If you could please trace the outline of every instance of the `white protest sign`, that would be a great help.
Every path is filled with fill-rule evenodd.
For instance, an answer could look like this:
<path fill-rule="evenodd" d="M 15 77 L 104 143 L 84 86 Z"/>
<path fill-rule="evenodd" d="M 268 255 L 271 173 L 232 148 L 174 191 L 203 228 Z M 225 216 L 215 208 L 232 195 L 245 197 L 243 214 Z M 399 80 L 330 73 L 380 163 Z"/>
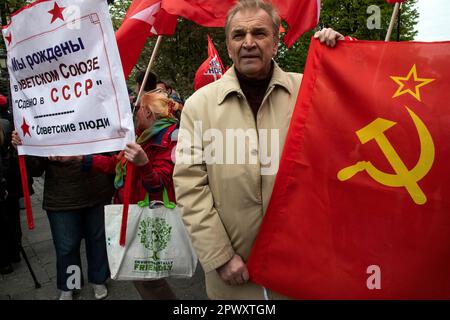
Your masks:
<path fill-rule="evenodd" d="M 11 23 L 2 29 L 7 49 L 7 60 L 10 77 L 15 128 L 23 142 L 23 146 L 19 147 L 19 154 L 43 156 L 58 155 L 77 155 L 106 152 L 124 149 L 126 143 L 134 140 L 134 131 L 131 108 L 118 50 L 106 0 L 39 0 L 20 10 L 11 17 Z"/>

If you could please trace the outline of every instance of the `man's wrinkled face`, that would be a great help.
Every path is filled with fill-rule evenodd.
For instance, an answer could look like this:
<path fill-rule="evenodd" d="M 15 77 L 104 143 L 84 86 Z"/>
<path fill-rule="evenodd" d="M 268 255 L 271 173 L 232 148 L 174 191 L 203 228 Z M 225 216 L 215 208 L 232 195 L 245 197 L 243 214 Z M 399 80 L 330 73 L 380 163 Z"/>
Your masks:
<path fill-rule="evenodd" d="M 227 47 L 229 56 L 232 60 L 236 68 L 240 73 L 248 78 L 257 79 L 262 79 L 267 77 L 271 68 L 271 59 L 276 55 L 278 47 L 278 42 L 274 35 L 273 23 L 267 12 L 261 9 L 249 10 L 240 11 L 230 20 L 229 32 L 227 40 Z"/>

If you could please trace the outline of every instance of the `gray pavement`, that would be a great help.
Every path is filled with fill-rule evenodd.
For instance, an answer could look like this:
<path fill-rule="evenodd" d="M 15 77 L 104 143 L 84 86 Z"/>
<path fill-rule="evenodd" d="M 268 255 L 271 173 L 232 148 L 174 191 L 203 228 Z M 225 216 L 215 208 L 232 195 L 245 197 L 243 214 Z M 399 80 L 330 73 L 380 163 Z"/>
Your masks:
<path fill-rule="evenodd" d="M 21 209 L 21 216 L 23 236 L 22 240 L 24 248 L 41 288 L 36 289 L 30 273 L 24 260 L 17 264 L 13 264 L 14 272 L 8 275 L 0 275 L 0 299 L 25 300 L 56 300 L 60 294 L 56 288 L 56 259 L 48 220 L 45 212 L 42 208 L 43 178 L 36 178 L 34 184 L 35 194 L 31 197 L 35 226 L 35 230 L 29 230 L 26 222 L 25 211 Z M 208 299 L 205 292 L 204 275 L 199 263 L 195 275 L 190 279 L 167 279 L 179 299 L 187 299 L 191 300 Z M 131 281 L 115 281 L 110 279 L 107 283 L 109 294 L 107 299 L 116 300 L 140 300 L 140 296 Z M 75 299 L 82 300 L 94 300 L 94 295 L 91 286 L 86 284 L 79 293 L 75 295 Z M 81 250 L 84 276 L 87 280 L 85 250 L 83 245 Z"/>

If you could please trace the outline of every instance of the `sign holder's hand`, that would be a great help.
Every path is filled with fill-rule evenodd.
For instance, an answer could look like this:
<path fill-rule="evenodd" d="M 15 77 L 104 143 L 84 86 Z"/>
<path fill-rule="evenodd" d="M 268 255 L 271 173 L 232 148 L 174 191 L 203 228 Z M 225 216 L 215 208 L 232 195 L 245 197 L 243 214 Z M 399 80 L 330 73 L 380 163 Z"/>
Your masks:
<path fill-rule="evenodd" d="M 17 146 L 22 145 L 22 141 L 17 132 L 16 131 L 12 131 L 12 136 L 11 143 L 16 150 L 17 148 Z"/>

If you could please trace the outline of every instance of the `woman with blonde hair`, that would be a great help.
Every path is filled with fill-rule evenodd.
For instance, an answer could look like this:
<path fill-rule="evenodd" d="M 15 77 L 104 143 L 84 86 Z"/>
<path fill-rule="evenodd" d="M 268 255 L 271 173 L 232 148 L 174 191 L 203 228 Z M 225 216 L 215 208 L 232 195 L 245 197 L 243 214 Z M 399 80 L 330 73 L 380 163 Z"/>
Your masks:
<path fill-rule="evenodd" d="M 169 98 L 163 90 L 157 89 L 145 94 L 141 99 L 140 107 L 136 110 L 136 142 L 127 144 L 125 150 L 115 156 L 108 156 L 98 155 L 74 157 L 82 161 L 82 171 L 88 171 L 93 170 L 99 172 L 115 174 L 114 185 L 116 189 L 114 203 L 119 204 L 123 202 L 123 195 L 126 176 L 126 169 L 128 162 L 132 163 L 135 167 L 132 184 L 132 191 L 130 203 L 136 203 L 144 199 L 148 192 L 150 200 L 163 200 L 163 192 L 166 188 L 170 202 L 176 202 L 172 177 L 174 166 L 172 159 L 172 152 L 176 146 L 177 139 L 176 135 L 179 122 L 176 115 L 181 111 L 182 106 Z M 176 297 L 170 287 L 164 279 L 152 281 L 135 281 L 135 285 L 143 299 L 175 299 Z M 64 157 L 63 161 L 73 157 Z"/>
<path fill-rule="evenodd" d="M 142 96 L 140 106 L 135 110 L 136 116 L 136 142 L 128 143 L 125 149 L 117 155 L 111 156 L 95 155 L 68 157 L 58 157 L 62 161 L 74 160 L 82 161 L 82 171 L 88 171 L 92 170 L 115 175 L 114 185 L 116 189 L 114 203 L 119 204 L 123 202 L 123 196 L 126 174 L 126 168 L 129 161 L 135 166 L 130 203 L 136 203 L 144 199 L 148 192 L 150 200 L 162 200 L 162 194 L 164 189 L 168 191 L 169 200 L 175 202 L 175 198 L 172 177 L 174 165 L 172 158 L 172 151 L 176 145 L 177 139 L 176 135 L 179 122 L 175 114 L 183 107 L 171 99 L 161 90 L 156 89 Z"/>

